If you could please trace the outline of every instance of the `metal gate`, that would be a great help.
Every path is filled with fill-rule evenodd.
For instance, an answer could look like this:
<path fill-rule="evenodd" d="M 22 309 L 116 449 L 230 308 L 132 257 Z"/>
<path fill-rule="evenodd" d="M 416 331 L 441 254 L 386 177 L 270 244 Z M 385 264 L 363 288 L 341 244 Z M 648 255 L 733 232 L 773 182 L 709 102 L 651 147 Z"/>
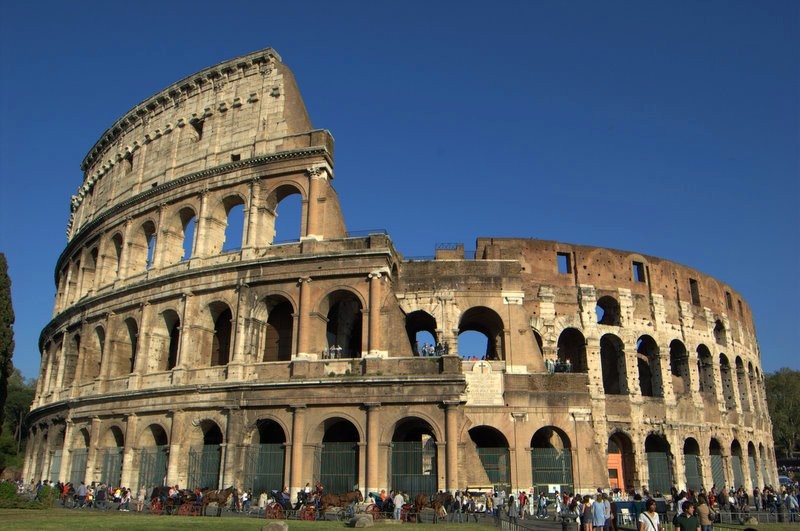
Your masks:
<path fill-rule="evenodd" d="M 531 448 L 532 481 L 535 490 L 542 490 L 546 492 L 549 490 L 549 485 L 560 485 L 559 492 L 573 492 L 572 453 L 570 449 L 542 448 Z"/>
<path fill-rule="evenodd" d="M 116 447 L 112 448 L 106 448 L 102 450 L 101 459 L 101 467 L 100 482 L 112 486 L 120 486 L 123 452 L 123 447 Z"/>
<path fill-rule="evenodd" d="M 725 477 L 722 456 L 713 454 L 709 457 L 711 458 L 712 480 L 718 491 L 725 485 Z"/>
<path fill-rule="evenodd" d="M 323 444 L 320 457 L 320 480 L 326 492 L 336 494 L 344 493 L 353 490 L 358 482 L 358 442 L 328 442 Z"/>
<path fill-rule="evenodd" d="M 245 471 L 243 487 L 251 490 L 256 496 L 262 492 L 268 493 L 272 490 L 281 490 L 284 478 L 285 448 L 283 444 L 260 444 L 247 447 L 245 451 Z"/>
<path fill-rule="evenodd" d="M 52 452 L 50 470 L 49 478 L 51 483 L 54 484 L 60 480 L 59 476 L 62 459 L 63 451 L 61 450 L 56 450 Z"/>
<path fill-rule="evenodd" d="M 149 489 L 153 487 L 165 485 L 166 481 L 168 452 L 167 454 L 167 446 L 157 446 L 142 448 L 140 456 L 138 487 L 145 486 Z"/>
<path fill-rule="evenodd" d="M 702 485 L 702 478 L 700 456 L 693 454 L 684 454 L 684 463 L 686 482 L 686 487 L 695 491 L 699 491 Z"/>
<path fill-rule="evenodd" d="M 755 457 L 752 455 L 748 455 L 748 462 L 750 474 L 751 482 L 751 489 L 755 489 L 758 485 L 756 469 Z"/>
<path fill-rule="evenodd" d="M 672 486 L 672 476 L 670 462 L 670 455 L 663 452 L 647 452 L 647 457 L 649 477 L 649 487 L 651 491 L 659 490 L 663 493 L 669 493 Z"/>
<path fill-rule="evenodd" d="M 88 449 L 84 448 L 78 449 L 71 450 L 71 465 L 69 477 L 69 481 L 73 483 L 73 485 L 78 485 L 85 480 L 88 454 Z"/>
<path fill-rule="evenodd" d="M 478 447 L 477 452 L 484 469 L 490 481 L 494 485 L 505 485 L 510 484 L 510 456 L 508 447 L 500 448 L 494 448 Z"/>
<path fill-rule="evenodd" d="M 221 445 L 204 445 L 189 448 L 188 488 L 192 489 L 197 488 L 202 488 L 217 489 L 219 486 L 219 474 L 221 459 Z"/>
<path fill-rule="evenodd" d="M 431 495 L 437 492 L 438 468 L 435 442 L 431 439 L 427 445 L 420 441 L 404 442 L 393 442 L 391 450 L 391 488 L 396 491 L 400 490 L 410 495 L 412 499 L 419 494 Z"/>
<path fill-rule="evenodd" d="M 734 455 L 730 458 L 732 459 L 732 464 L 734 480 L 733 488 L 737 488 L 743 486 L 743 478 L 742 459 L 738 456 Z"/>

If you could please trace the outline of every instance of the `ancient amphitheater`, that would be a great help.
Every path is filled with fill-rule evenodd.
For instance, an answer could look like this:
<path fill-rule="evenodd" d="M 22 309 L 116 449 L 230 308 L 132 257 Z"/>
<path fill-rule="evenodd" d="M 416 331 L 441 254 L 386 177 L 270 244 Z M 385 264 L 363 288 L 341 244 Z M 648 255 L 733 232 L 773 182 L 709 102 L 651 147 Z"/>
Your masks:
<path fill-rule="evenodd" d="M 730 286 L 689 267 L 638 253 L 531 239 L 478 238 L 474 257 L 460 245 L 440 246 L 430 260 L 405 260 L 386 233 L 349 234 L 333 183 L 334 143 L 330 132 L 312 127 L 293 76 L 274 50 L 267 49 L 216 65 L 173 84 L 129 110 L 102 135 L 82 161 L 83 182 L 72 201 L 67 243 L 54 269 L 57 289 L 53 318 L 40 335 L 41 363 L 24 478 L 103 482 L 126 485 L 236 486 L 264 490 L 289 485 L 293 492 L 319 479 L 328 490 L 399 488 L 414 493 L 488 485 L 592 490 L 598 487 L 688 487 L 776 483 L 773 443 L 752 316 L 746 301 Z M 279 204 L 295 195 L 300 197 L 299 239 L 287 242 L 275 230 Z M 486 337 L 486 354 L 466 359 L 458 354 L 459 334 L 479 333 Z M 443 345 L 434 355 L 419 355 L 423 336 Z M 239 211 L 241 228 L 228 222 Z"/>

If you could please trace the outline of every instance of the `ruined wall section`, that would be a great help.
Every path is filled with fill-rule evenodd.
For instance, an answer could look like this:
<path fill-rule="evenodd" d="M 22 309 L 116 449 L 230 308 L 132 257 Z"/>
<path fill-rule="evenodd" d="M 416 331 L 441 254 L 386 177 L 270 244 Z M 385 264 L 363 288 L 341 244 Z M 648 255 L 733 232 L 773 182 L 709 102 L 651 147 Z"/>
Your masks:
<path fill-rule="evenodd" d="M 67 237 L 72 238 L 82 227 L 110 204 L 115 204 L 178 177 L 227 163 L 294 148 L 292 136 L 311 131 L 311 123 L 292 74 L 273 50 L 267 49 L 222 63 L 179 81 L 134 107 L 105 132 L 86 156 L 81 166 L 84 173 L 83 184 L 72 199 L 72 214 Z"/>

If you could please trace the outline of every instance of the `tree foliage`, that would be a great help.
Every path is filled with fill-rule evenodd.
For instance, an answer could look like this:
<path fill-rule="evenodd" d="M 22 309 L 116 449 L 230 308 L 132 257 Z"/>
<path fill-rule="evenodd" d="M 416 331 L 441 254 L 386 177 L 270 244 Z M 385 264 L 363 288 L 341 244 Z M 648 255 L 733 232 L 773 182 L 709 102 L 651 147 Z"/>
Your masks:
<path fill-rule="evenodd" d="M 774 373 L 765 374 L 765 384 L 768 406 L 773 426 L 773 435 L 777 453 L 789 458 L 794 458 L 800 446 L 800 371 L 792 370 L 788 368 L 783 368 Z"/>
<path fill-rule="evenodd" d="M 4 405 L 6 400 L 8 388 L 8 379 L 13 373 L 12 357 L 14 352 L 13 325 L 15 319 L 11 299 L 11 282 L 9 277 L 6 258 L 4 254 L 0 252 L 0 433 L 1 435 L 4 417 Z"/>

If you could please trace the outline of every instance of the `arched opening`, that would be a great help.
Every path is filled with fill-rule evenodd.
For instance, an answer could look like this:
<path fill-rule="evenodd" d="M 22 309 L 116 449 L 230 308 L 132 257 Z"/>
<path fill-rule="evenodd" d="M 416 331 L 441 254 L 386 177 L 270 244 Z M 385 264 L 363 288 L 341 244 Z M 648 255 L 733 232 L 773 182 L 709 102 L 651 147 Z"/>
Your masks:
<path fill-rule="evenodd" d="M 477 332 L 486 338 L 485 351 L 474 350 L 477 359 L 496 360 L 505 359 L 504 354 L 505 350 L 504 341 L 504 325 L 502 319 L 494 310 L 481 306 L 468 309 L 462 315 L 459 323 L 458 334 L 458 346 L 459 354 L 463 357 L 471 354 L 469 342 L 475 339 L 472 335 L 464 335 L 468 332 Z M 480 345 L 480 339 L 478 344 L 471 347 L 474 349 Z"/>
<path fill-rule="evenodd" d="M 121 476 L 124 445 L 124 436 L 121 430 L 118 426 L 111 426 L 105 433 L 101 440 L 100 457 L 99 455 L 101 465 L 100 474 L 100 482 L 105 483 L 110 486 L 121 486 L 120 482 Z"/>
<path fill-rule="evenodd" d="M 136 273 L 140 272 L 144 270 L 148 270 L 154 265 L 156 236 L 156 229 L 155 224 L 151 221 L 146 221 L 141 227 L 137 236 L 138 244 L 141 246 L 133 256 L 136 261 L 136 267 L 132 270 Z"/>
<path fill-rule="evenodd" d="M 278 243 L 294 241 L 299 241 L 302 235 L 301 231 L 302 227 L 302 196 L 297 189 L 289 186 L 281 187 L 277 206 L 275 209 L 275 235 L 272 242 L 278 244 Z"/>
<path fill-rule="evenodd" d="M 534 489 L 546 492 L 550 491 L 550 485 L 559 485 L 559 492 L 573 492 L 572 452 L 569 439 L 565 433 L 559 429 L 551 426 L 546 426 L 536 431 L 531 440 L 532 481 Z"/>
<path fill-rule="evenodd" d="M 291 303 L 283 297 L 274 296 L 267 299 L 266 304 L 268 314 L 265 332 L 265 342 L 262 361 L 266 362 L 277 361 L 289 361 L 292 355 L 293 335 L 293 308 Z"/>
<path fill-rule="evenodd" d="M 230 197 L 225 199 L 226 207 L 226 223 L 222 247 L 222 253 L 230 252 L 239 250 L 242 246 L 243 231 L 245 222 L 244 205 L 242 200 L 237 197 Z"/>
<path fill-rule="evenodd" d="M 158 370 L 165 371 L 171 370 L 176 367 L 180 342 L 181 330 L 181 323 L 180 318 L 175 310 L 166 310 L 163 314 L 164 329 L 166 333 L 166 349 L 161 350 L 162 354 L 159 363 Z"/>
<path fill-rule="evenodd" d="M 707 396 L 707 399 L 713 400 L 716 394 L 714 372 L 714 363 L 713 358 L 708 348 L 701 343 L 697 348 L 698 360 L 697 364 L 699 379 L 699 391 Z"/>
<path fill-rule="evenodd" d="M 621 432 L 616 432 L 609 437 L 607 451 L 607 467 L 609 478 L 609 484 L 612 489 L 618 488 L 625 492 L 634 484 L 634 479 L 635 462 L 632 441 L 627 435 Z"/>
<path fill-rule="evenodd" d="M 740 487 L 744 487 L 743 460 L 742 448 L 738 440 L 734 439 L 731 445 L 731 462 L 733 474 L 733 483 L 732 487 L 736 489 Z"/>
<path fill-rule="evenodd" d="M 50 464 L 50 468 L 48 477 L 52 483 L 58 482 L 60 478 L 60 469 L 63 456 L 64 440 L 66 432 L 64 425 L 55 425 L 52 429 L 52 443 Z"/>
<path fill-rule="evenodd" d="M 619 302 L 614 297 L 608 296 L 603 296 L 597 301 L 595 311 L 598 324 L 614 326 L 621 326 L 621 312 Z"/>
<path fill-rule="evenodd" d="M 83 367 L 81 375 L 81 383 L 83 384 L 92 382 L 99 378 L 103 355 L 105 342 L 105 332 L 102 326 L 98 326 L 94 328 L 94 333 L 89 336 L 87 344 L 84 348 Z"/>
<path fill-rule="evenodd" d="M 723 324 L 720 320 L 715 320 L 715 326 L 713 332 L 714 337 L 715 341 L 718 345 L 727 346 L 727 335 L 726 330 Z"/>
<path fill-rule="evenodd" d="M 225 303 L 219 302 L 210 304 L 209 309 L 213 323 L 213 334 L 211 343 L 210 362 L 210 366 L 216 366 L 227 365 L 230 359 L 231 332 L 232 330 L 232 313 L 229 307 Z"/>
<path fill-rule="evenodd" d="M 121 233 L 116 233 L 111 239 L 108 245 L 109 249 L 104 256 L 104 268 L 108 273 L 107 281 L 111 282 L 120 277 L 122 261 L 123 239 Z"/>
<path fill-rule="evenodd" d="M 748 467 L 750 474 L 750 489 L 755 489 L 758 485 L 757 471 L 756 464 L 756 450 L 754 444 L 751 442 L 749 442 L 747 455 Z"/>
<path fill-rule="evenodd" d="M 751 399 L 753 412 L 758 412 L 761 408 L 761 400 L 758 388 L 756 374 L 752 363 L 748 361 L 749 388 Z"/>
<path fill-rule="evenodd" d="M 322 447 L 319 453 L 320 473 L 319 477 L 327 493 L 339 494 L 354 490 L 358 483 L 359 469 L 359 444 L 360 439 L 358 431 L 352 423 L 343 419 L 333 418 L 325 421 L 324 426 L 325 430 L 322 442 Z"/>
<path fill-rule="evenodd" d="M 725 400 L 725 405 L 728 410 L 735 410 L 736 407 L 735 392 L 733 384 L 730 365 L 728 359 L 724 354 L 720 354 L 719 360 L 723 395 Z"/>
<path fill-rule="evenodd" d="M 396 491 L 400 490 L 409 494 L 412 500 L 417 494 L 429 494 L 437 491 L 438 468 L 437 464 L 436 439 L 433 430 L 429 424 L 420 418 L 410 417 L 402 420 L 396 425 L 392 439 L 391 454 L 391 488 Z"/>
<path fill-rule="evenodd" d="M 712 480 L 718 491 L 726 484 L 723 460 L 722 449 L 718 439 L 712 438 L 709 445 L 709 451 L 712 475 Z"/>
<path fill-rule="evenodd" d="M 252 443 L 245 450 L 245 474 L 243 488 L 252 489 L 252 493 L 257 497 L 260 493 L 268 493 L 273 490 L 281 491 L 284 478 L 284 471 L 286 440 L 286 436 L 282 427 L 275 421 L 262 419 L 257 422 L 252 437 Z"/>
<path fill-rule="evenodd" d="M 660 350 L 654 339 L 647 335 L 643 335 L 637 341 L 637 363 L 640 389 L 643 396 L 658 397 L 663 397 L 663 389 L 660 366 L 659 355 Z"/>
<path fill-rule="evenodd" d="M 96 288 L 95 283 L 97 263 L 99 252 L 97 247 L 94 247 L 88 254 L 84 264 L 82 286 L 82 292 L 87 293 L 88 291 Z"/>
<path fill-rule="evenodd" d="M 76 333 L 69 339 L 67 350 L 64 357 L 64 373 L 62 386 L 65 388 L 71 386 L 75 379 L 81 347 L 81 335 Z"/>
<path fill-rule="evenodd" d="M 201 439 L 203 443 L 190 446 L 189 453 L 188 482 L 187 487 L 191 489 L 200 488 L 215 489 L 219 488 L 219 479 L 221 456 L 221 446 L 223 442 L 223 436 L 218 424 L 205 418 L 198 426 L 200 432 L 193 437 L 199 443 Z M 199 438 L 200 433 L 203 439 Z"/>
<path fill-rule="evenodd" d="M 164 428 L 157 424 L 151 424 L 144 431 L 140 439 L 140 443 L 141 447 L 139 465 L 138 485 L 146 487 L 150 491 L 153 487 L 165 485 L 166 481 L 168 457 L 168 438 Z"/>
<path fill-rule="evenodd" d="M 738 392 L 743 413 L 751 411 L 748 393 L 748 382 L 744 364 L 741 358 L 737 356 L 735 360 L 737 381 Z"/>
<path fill-rule="evenodd" d="M 183 253 L 179 261 L 189 260 L 193 255 L 194 249 L 194 244 L 196 236 L 196 217 L 194 211 L 189 208 L 184 208 L 179 212 L 179 216 L 182 228 L 182 246 Z"/>
<path fill-rule="evenodd" d="M 116 333 L 116 341 L 114 341 L 114 346 L 112 362 L 108 375 L 112 378 L 124 376 L 130 374 L 135 366 L 135 362 L 138 349 L 138 324 L 134 318 L 130 317 L 124 320 L 121 327 L 119 327 Z"/>
<path fill-rule="evenodd" d="M 676 396 L 688 395 L 691 390 L 689 363 L 689 358 L 685 346 L 681 341 L 676 339 L 670 343 L 670 370 L 672 378 L 673 389 Z"/>
<path fill-rule="evenodd" d="M 510 486 L 510 456 L 509 445 L 504 435 L 497 429 L 487 426 L 478 426 L 469 430 L 469 435 L 481 462 L 484 474 L 477 470 L 473 471 L 476 477 L 479 477 L 478 484 L 483 485 L 493 485 L 499 490 L 508 490 Z"/>
<path fill-rule="evenodd" d="M 405 322 L 406 330 L 413 356 L 428 355 L 430 346 L 434 346 L 434 352 L 438 340 L 436 332 L 437 327 L 435 318 L 426 312 L 421 310 L 417 310 L 406 315 Z"/>
<path fill-rule="evenodd" d="M 605 394 L 615 395 L 628 394 L 627 378 L 625 360 L 624 346 L 620 338 L 611 334 L 607 334 L 601 337 L 600 344 L 601 365 L 602 369 L 603 387 Z"/>
<path fill-rule="evenodd" d="M 87 429 L 81 429 L 76 434 L 72 444 L 69 480 L 74 485 L 78 485 L 86 479 L 88 450 L 90 441 L 90 435 Z"/>
<path fill-rule="evenodd" d="M 669 444 L 663 436 L 655 434 L 650 434 L 645 441 L 645 450 L 647 458 L 650 490 L 654 497 L 660 497 L 661 493 L 669 493 L 673 483 L 670 448 Z"/>
<path fill-rule="evenodd" d="M 80 260 L 77 260 L 72 263 L 69 275 L 68 288 L 68 301 L 70 304 L 79 299 L 81 295 L 79 292 L 79 285 L 78 283 L 80 274 L 81 266 Z"/>
<path fill-rule="evenodd" d="M 327 348 L 329 352 L 336 352 L 336 357 L 347 358 L 357 358 L 361 356 L 362 346 L 362 325 L 363 309 L 360 301 L 352 292 L 340 290 L 329 294 L 328 299 L 327 326 L 326 330 Z"/>
<path fill-rule="evenodd" d="M 567 368 L 566 372 L 575 372 L 584 373 L 588 372 L 588 368 L 586 350 L 586 341 L 584 336 L 579 330 L 572 328 L 566 328 L 560 335 L 557 344 L 557 354 L 560 365 Z"/>
<path fill-rule="evenodd" d="M 702 488 L 702 470 L 700 458 L 700 450 L 698 442 L 693 438 L 690 437 L 685 440 L 683 451 L 684 455 L 684 468 L 686 480 L 686 487 L 697 492 Z"/>

